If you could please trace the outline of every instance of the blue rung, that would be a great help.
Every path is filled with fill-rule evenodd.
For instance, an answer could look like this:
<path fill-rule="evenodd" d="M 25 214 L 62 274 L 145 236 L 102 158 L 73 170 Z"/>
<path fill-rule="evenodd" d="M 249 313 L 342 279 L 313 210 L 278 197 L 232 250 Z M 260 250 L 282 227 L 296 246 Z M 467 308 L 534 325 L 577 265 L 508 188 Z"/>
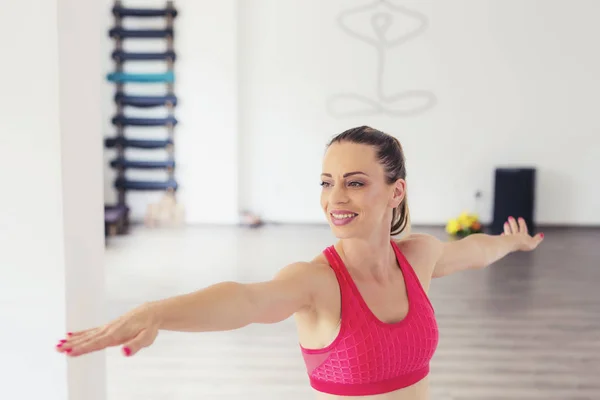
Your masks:
<path fill-rule="evenodd" d="M 119 39 L 134 38 L 146 39 L 157 38 L 164 38 L 173 37 L 174 33 L 173 29 L 169 28 L 165 29 L 136 29 L 114 28 L 109 29 L 109 36 L 113 38 L 121 38 Z"/>
<path fill-rule="evenodd" d="M 108 148 L 122 147 L 123 148 L 150 149 L 163 149 L 173 145 L 173 141 L 169 139 L 163 140 L 134 139 L 127 139 L 123 137 L 117 137 L 113 138 L 109 138 L 105 139 L 105 146 Z"/>
<path fill-rule="evenodd" d="M 112 58 L 117 61 L 157 61 L 170 60 L 175 61 L 176 57 L 176 53 L 173 51 L 169 51 L 156 53 L 144 52 L 127 52 L 120 50 L 115 50 L 112 54 Z"/>
<path fill-rule="evenodd" d="M 161 126 L 176 125 L 177 121 L 175 117 L 170 116 L 165 118 L 147 118 L 131 117 L 127 117 L 123 115 L 118 115 L 112 118 L 112 122 L 114 125 L 127 126 Z"/>
<path fill-rule="evenodd" d="M 178 186 L 177 182 L 173 179 L 165 181 L 137 181 L 125 179 L 117 179 L 115 182 L 115 187 L 118 189 L 128 190 L 145 191 L 175 190 L 177 190 Z"/>
<path fill-rule="evenodd" d="M 155 96 L 139 96 L 127 95 L 123 93 L 117 92 L 114 99 L 116 103 L 125 106 L 139 107 L 144 108 L 164 106 L 176 106 L 177 102 L 177 98 L 175 95 Z"/>
<path fill-rule="evenodd" d="M 173 71 L 169 71 L 164 73 L 145 74 L 139 73 L 135 73 L 115 72 L 107 74 L 107 80 L 118 83 L 172 83 L 175 79 Z"/>
<path fill-rule="evenodd" d="M 177 10 L 173 8 L 160 9 L 136 8 L 128 8 L 120 6 L 115 6 L 112 10 L 113 15 L 123 18 L 126 17 L 138 17 L 142 18 L 157 17 L 165 17 L 169 15 L 173 17 L 177 17 Z"/>
<path fill-rule="evenodd" d="M 122 158 L 118 158 L 110 162 L 111 167 L 115 168 L 130 169 L 172 169 L 176 166 L 174 160 L 156 161 L 127 160 Z"/>

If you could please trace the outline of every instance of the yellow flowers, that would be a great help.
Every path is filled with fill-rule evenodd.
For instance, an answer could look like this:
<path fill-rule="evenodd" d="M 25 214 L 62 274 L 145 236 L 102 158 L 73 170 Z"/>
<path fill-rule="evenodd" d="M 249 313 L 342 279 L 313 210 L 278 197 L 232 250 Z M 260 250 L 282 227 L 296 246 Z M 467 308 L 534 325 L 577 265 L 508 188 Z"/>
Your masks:
<path fill-rule="evenodd" d="M 455 235 L 460 230 L 461 226 L 459 221 L 457 220 L 459 219 L 452 219 L 450 220 L 449 220 L 446 226 L 446 232 L 452 235 Z"/>
<path fill-rule="evenodd" d="M 446 226 L 446 232 L 451 235 L 466 236 L 473 233 L 477 233 L 481 232 L 482 227 L 478 217 L 476 214 L 470 214 L 463 211 L 457 218 L 451 219 L 448 222 Z"/>
<path fill-rule="evenodd" d="M 465 212 L 463 212 L 458 216 L 458 221 L 463 229 L 468 228 L 472 228 L 474 223 L 478 222 L 478 216 L 474 214 L 469 214 Z"/>

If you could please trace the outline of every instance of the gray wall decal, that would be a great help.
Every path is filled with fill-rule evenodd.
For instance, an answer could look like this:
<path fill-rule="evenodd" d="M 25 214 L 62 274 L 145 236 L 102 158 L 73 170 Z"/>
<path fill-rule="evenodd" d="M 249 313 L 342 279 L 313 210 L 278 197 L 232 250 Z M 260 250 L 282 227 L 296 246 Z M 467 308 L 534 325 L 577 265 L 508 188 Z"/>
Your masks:
<path fill-rule="evenodd" d="M 403 44 L 421 35 L 428 28 L 428 20 L 426 16 L 420 13 L 392 3 L 390 0 L 377 0 L 368 4 L 350 9 L 341 12 L 337 19 L 338 26 L 349 36 L 372 46 L 376 52 L 377 68 L 377 73 L 375 85 L 376 99 L 357 93 L 342 93 L 331 96 L 327 101 L 327 107 L 329 114 L 335 117 L 368 116 L 383 114 L 399 117 L 413 116 L 424 113 L 434 107 L 437 102 L 436 96 L 432 92 L 425 90 L 411 90 L 386 94 L 386 82 L 384 82 L 384 75 L 389 54 Z M 416 27 L 394 37 L 389 32 L 391 27 L 394 23 L 394 17 L 399 15 L 409 18 L 416 22 Z M 353 28 L 348 24 L 348 19 L 357 16 L 364 19 L 365 23 L 369 23 L 373 34 L 370 35 Z"/>

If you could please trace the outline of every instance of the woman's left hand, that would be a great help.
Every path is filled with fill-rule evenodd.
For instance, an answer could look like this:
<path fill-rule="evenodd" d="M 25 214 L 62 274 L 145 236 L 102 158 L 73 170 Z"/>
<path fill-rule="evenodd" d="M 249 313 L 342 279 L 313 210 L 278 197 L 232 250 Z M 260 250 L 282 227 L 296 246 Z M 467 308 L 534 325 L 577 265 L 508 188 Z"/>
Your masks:
<path fill-rule="evenodd" d="M 504 231 L 501 235 L 513 235 L 517 240 L 517 251 L 533 251 L 541 243 L 544 237 L 544 233 L 539 233 L 532 237 L 528 232 L 527 224 L 524 219 L 520 217 L 517 219 L 509 217 L 507 222 L 504 223 Z"/>

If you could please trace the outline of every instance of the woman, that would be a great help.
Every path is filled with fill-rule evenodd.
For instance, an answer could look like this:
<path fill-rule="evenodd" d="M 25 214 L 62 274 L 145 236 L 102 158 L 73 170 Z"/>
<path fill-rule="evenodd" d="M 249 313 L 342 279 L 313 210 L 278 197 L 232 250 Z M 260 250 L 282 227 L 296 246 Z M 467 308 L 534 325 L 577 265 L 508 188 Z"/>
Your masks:
<path fill-rule="evenodd" d="M 409 220 L 406 192 L 406 171 L 402 147 L 396 138 L 363 125 L 339 134 L 329 143 L 323 162 L 321 205 L 333 232 L 339 240 L 309 262 L 299 262 L 283 267 L 271 281 L 248 284 L 223 282 L 192 293 L 144 304 L 104 326 L 70 334 L 56 348 L 73 357 L 121 344 L 125 356 L 131 356 L 154 342 L 160 330 L 191 331 L 217 331 L 237 329 L 253 323 L 276 323 L 294 315 L 298 330 L 300 347 L 306 365 L 310 383 L 322 400 L 358 396 L 371 399 L 424 400 L 428 398 L 429 364 L 438 344 L 438 331 L 434 312 L 426 294 L 432 278 L 445 276 L 463 270 L 484 268 L 513 251 L 528 251 L 537 247 L 544 235 L 529 236 L 524 219 L 508 218 L 502 235 L 475 234 L 461 240 L 444 243 L 429 235 L 406 233 Z M 405 232 L 400 240 L 391 237 Z"/>

